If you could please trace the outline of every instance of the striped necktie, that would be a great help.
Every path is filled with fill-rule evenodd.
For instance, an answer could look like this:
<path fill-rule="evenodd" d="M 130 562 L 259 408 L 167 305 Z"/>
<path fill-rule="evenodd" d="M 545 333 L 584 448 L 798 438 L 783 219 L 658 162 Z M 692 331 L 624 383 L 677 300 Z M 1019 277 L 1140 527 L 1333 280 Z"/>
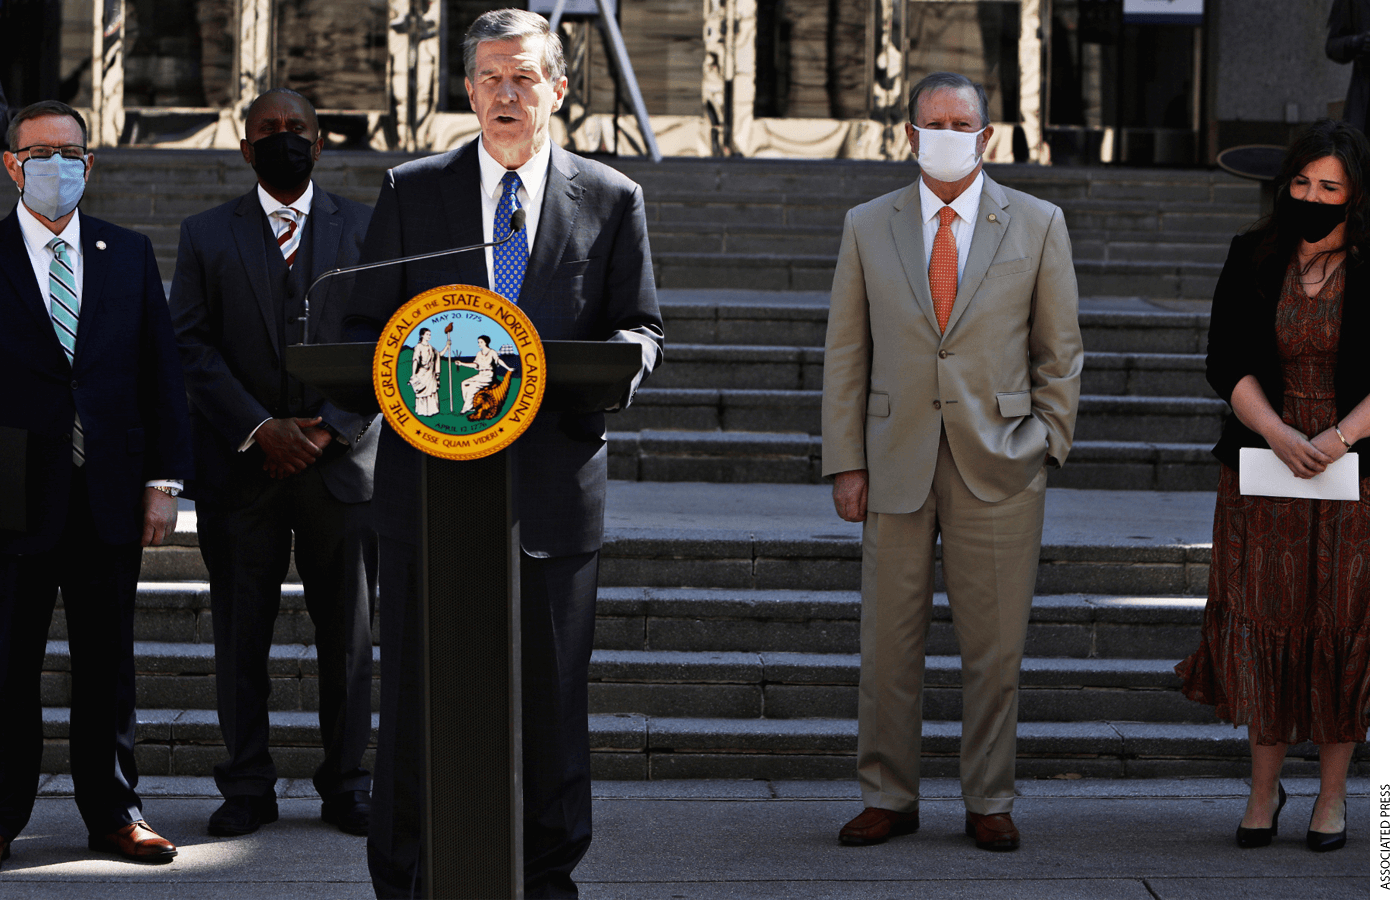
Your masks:
<path fill-rule="evenodd" d="M 493 241 L 500 241 L 510 235 L 510 241 L 493 249 L 493 261 L 495 292 L 514 303 L 518 303 L 520 291 L 528 262 L 529 252 L 527 229 L 523 228 L 511 235 L 509 226 L 512 214 L 522 206 L 516 193 L 522 181 L 515 171 L 507 171 L 501 181 L 502 195 L 497 205 L 493 225 Z"/>
<path fill-rule="evenodd" d="M 77 282 L 72 263 L 68 256 L 66 242 L 56 236 L 47 246 L 53 253 L 49 274 L 50 312 L 56 334 L 71 366 L 74 360 L 80 302 L 77 291 Z M 75 412 L 72 459 L 75 465 L 81 466 L 84 461 L 84 443 L 80 420 Z"/>
<path fill-rule="evenodd" d="M 284 207 L 273 211 L 271 216 L 279 248 L 289 268 L 293 265 L 301 238 L 301 231 L 298 227 L 298 216 L 296 211 L 290 208 Z"/>

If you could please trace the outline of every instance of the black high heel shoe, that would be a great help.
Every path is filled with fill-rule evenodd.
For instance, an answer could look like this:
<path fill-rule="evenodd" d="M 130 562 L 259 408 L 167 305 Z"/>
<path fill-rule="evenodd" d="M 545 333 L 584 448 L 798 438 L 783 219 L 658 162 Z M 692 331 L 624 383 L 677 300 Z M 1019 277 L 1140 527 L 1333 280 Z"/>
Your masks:
<path fill-rule="evenodd" d="M 1316 852 L 1326 852 L 1341 849 L 1347 843 L 1345 801 L 1344 799 L 1344 812 L 1343 831 L 1336 833 L 1319 832 L 1308 829 L 1306 836 L 1306 843 L 1309 849 Z M 1314 811 L 1316 807 L 1315 800 Z"/>
<path fill-rule="evenodd" d="M 1272 819 L 1272 825 L 1268 828 L 1253 828 L 1237 827 L 1236 834 L 1236 844 L 1242 848 L 1253 848 L 1267 846 L 1271 843 L 1272 839 L 1278 832 L 1278 824 L 1279 816 L 1287 798 L 1286 792 L 1281 782 L 1277 785 L 1279 802 Z"/>

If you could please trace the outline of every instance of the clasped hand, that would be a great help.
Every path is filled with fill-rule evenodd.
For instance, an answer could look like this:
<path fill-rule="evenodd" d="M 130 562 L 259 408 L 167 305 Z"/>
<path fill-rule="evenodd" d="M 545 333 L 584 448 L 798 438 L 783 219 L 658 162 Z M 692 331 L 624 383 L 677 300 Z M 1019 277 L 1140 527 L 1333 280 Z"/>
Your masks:
<path fill-rule="evenodd" d="M 309 418 L 294 418 L 270 419 L 262 424 L 254 434 L 254 438 L 266 456 L 262 469 L 275 479 L 286 478 L 304 470 L 316 461 L 333 438 L 328 430 L 317 427 L 322 421 L 321 417 Z"/>
<path fill-rule="evenodd" d="M 1341 458 L 1347 450 L 1333 428 L 1325 429 L 1310 440 L 1302 433 L 1290 426 L 1280 423 L 1277 428 L 1265 435 L 1266 440 L 1277 457 L 1282 460 L 1296 477 L 1309 479 L 1321 473 L 1333 462 Z"/>

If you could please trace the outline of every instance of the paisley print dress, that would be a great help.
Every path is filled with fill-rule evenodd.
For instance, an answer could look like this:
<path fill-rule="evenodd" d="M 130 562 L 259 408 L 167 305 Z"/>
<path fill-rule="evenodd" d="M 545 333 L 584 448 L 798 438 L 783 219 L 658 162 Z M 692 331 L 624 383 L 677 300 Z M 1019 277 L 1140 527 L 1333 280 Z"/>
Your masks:
<path fill-rule="evenodd" d="M 1261 743 L 1341 743 L 1365 740 L 1369 722 L 1369 479 L 1362 479 L 1359 501 L 1328 501 L 1241 496 L 1238 473 L 1222 465 L 1214 521 L 1211 569 L 1200 648 L 1176 667 L 1188 698 L 1214 706 L 1218 716 L 1237 725 L 1257 724 Z M 1282 420 L 1310 437 L 1338 423 L 1333 381 L 1340 328 L 1346 264 L 1338 266 L 1314 299 L 1305 294 L 1295 264 L 1287 272 L 1276 318 L 1277 347 L 1285 382 Z"/>

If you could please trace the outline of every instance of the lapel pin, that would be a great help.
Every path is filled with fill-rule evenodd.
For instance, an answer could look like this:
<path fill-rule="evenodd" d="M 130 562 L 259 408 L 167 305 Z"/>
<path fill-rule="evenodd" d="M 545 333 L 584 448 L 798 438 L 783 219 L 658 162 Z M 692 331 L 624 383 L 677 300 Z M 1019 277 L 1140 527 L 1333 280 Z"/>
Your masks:
<path fill-rule="evenodd" d="M 98 250 L 104 250 L 107 248 L 106 241 L 98 240 L 95 245 Z"/>
<path fill-rule="evenodd" d="M 989 214 L 987 218 L 989 222 L 996 222 L 998 217 L 994 214 Z"/>

